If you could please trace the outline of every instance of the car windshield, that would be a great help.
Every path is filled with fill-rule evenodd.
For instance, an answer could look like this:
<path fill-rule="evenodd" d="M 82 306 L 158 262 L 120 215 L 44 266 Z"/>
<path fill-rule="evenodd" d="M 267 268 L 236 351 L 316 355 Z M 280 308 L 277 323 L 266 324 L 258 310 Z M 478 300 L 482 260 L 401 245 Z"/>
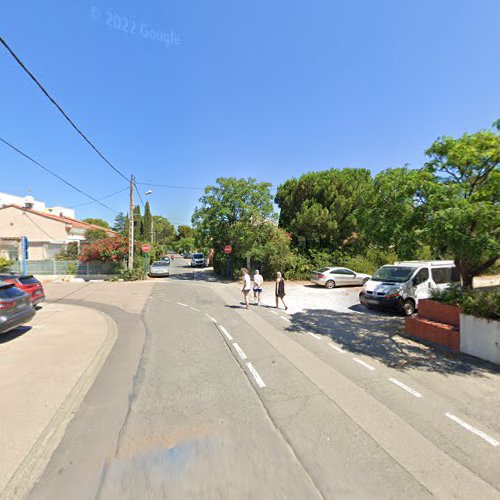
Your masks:
<path fill-rule="evenodd" d="M 168 265 L 168 262 L 164 261 L 155 261 L 157 262 L 153 262 L 152 267 L 164 267 Z"/>
<path fill-rule="evenodd" d="M 390 266 L 385 266 L 378 269 L 371 279 L 374 281 L 384 281 L 399 282 L 403 282 L 407 281 L 415 269 L 410 267 Z"/>
<path fill-rule="evenodd" d="M 203 258 L 203 254 L 199 253 L 197 253 L 193 255 L 193 259 L 194 258 L 198 259 Z"/>
<path fill-rule="evenodd" d="M 30 285 L 39 283 L 39 281 L 37 279 L 32 276 L 21 276 L 23 277 L 19 277 L 19 281 L 24 284 L 26 285 Z"/>

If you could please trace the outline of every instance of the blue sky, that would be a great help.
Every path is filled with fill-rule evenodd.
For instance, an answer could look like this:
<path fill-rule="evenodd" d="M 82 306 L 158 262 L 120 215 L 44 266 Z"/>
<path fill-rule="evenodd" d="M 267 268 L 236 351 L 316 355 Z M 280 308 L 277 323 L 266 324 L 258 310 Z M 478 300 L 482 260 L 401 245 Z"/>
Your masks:
<path fill-rule="evenodd" d="M 60 1 L 4 0 L 0 12 L 0 33 L 88 136 L 123 173 L 134 173 L 138 181 L 202 188 L 220 176 L 255 177 L 275 184 L 308 171 L 347 167 L 369 168 L 374 173 L 407 163 L 416 168 L 424 162 L 424 150 L 440 135 L 458 135 L 490 126 L 500 115 L 500 2 L 496 0 L 343 1 L 329 0 L 253 0 L 249 2 L 229 0 L 152 0 L 143 3 L 126 0 Z M 6 53 L 0 47 L 0 135 L 97 198 L 126 187 L 126 182 L 97 157 Z M 28 192 L 51 205 L 71 206 L 89 201 L 0 144 L 0 191 L 23 195 Z M 166 216 L 175 223 L 188 223 L 202 190 L 151 188 L 152 212 Z M 102 217 L 112 222 L 115 215 L 95 203 L 77 208 L 77 217 Z M 117 210 L 127 210 L 129 196 L 124 192 L 103 202 Z M 139 185 L 143 193 L 149 186 Z"/>

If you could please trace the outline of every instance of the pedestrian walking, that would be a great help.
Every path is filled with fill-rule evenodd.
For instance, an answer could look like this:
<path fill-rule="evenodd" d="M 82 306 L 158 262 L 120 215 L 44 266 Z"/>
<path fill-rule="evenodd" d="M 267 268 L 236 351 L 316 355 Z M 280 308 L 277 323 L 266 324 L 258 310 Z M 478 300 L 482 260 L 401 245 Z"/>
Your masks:
<path fill-rule="evenodd" d="M 284 296 L 286 295 L 285 290 L 285 282 L 280 271 L 276 273 L 275 292 L 276 304 L 276 308 L 279 308 L 279 299 L 281 299 L 286 311 L 288 308 L 286 304 L 285 305 Z"/>
<path fill-rule="evenodd" d="M 247 309 L 249 308 L 248 295 L 251 289 L 251 280 L 250 278 L 248 269 L 242 267 L 241 272 L 242 272 L 243 286 L 242 291 L 246 308 Z"/>
<path fill-rule="evenodd" d="M 259 271 L 260 270 L 256 270 L 254 274 L 253 282 L 254 280 L 253 289 L 254 299 L 257 306 L 261 305 L 260 304 L 261 293 L 262 293 L 263 278 Z"/>

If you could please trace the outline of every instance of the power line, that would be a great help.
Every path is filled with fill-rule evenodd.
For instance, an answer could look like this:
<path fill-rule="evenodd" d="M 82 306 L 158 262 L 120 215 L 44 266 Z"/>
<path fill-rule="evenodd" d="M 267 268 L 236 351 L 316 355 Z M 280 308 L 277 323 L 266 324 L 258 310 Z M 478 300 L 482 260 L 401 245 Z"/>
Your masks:
<path fill-rule="evenodd" d="M 109 198 L 123 192 L 128 190 L 130 188 L 126 187 L 128 188 L 125 188 L 105 196 L 97 199 L 100 201 Z M 93 204 L 96 202 L 94 201 L 89 201 L 91 202 L 87 202 L 75 205 L 71 205 L 67 208 L 75 208 L 88 205 Z"/>
<path fill-rule="evenodd" d="M 19 154 L 38 166 L 64 183 L 85 196 L 98 203 L 105 208 L 117 214 L 120 213 L 119 212 L 111 208 L 92 196 L 78 188 L 62 177 L 37 161 L 1 137 L 0 136 L 0 141 L 15 151 Z"/>
<path fill-rule="evenodd" d="M 113 165 L 87 137 L 77 126 L 56 101 L 48 92 L 28 68 L 24 64 L 14 52 L 3 38 L 0 35 L 0 42 L 7 50 L 17 63 L 28 75 L 45 95 L 59 111 L 70 124 L 77 132 L 107 164 L 117 173 L 128 182 L 130 180 L 119 170 Z"/>
<path fill-rule="evenodd" d="M 145 205 L 141 195 L 139 191 L 135 182 L 134 181 L 134 185 L 135 191 L 136 191 L 140 201 L 143 207 L 145 207 Z"/>
<path fill-rule="evenodd" d="M 145 185 L 153 187 L 161 187 L 175 189 L 199 190 L 204 191 L 204 188 L 195 187 L 181 186 L 170 185 L 141 182 L 136 182 L 136 184 L 143 185 Z"/>

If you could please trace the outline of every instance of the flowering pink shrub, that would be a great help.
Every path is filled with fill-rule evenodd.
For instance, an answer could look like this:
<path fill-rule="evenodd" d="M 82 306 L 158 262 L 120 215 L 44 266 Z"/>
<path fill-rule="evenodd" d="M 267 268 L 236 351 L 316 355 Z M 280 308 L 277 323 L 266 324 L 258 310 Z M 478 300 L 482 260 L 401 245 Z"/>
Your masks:
<path fill-rule="evenodd" d="M 117 236 L 98 240 L 83 249 L 80 259 L 85 262 L 91 261 L 120 262 L 128 255 L 128 239 L 122 236 Z M 139 252 L 141 247 L 141 242 L 134 242 L 135 252 Z"/>

